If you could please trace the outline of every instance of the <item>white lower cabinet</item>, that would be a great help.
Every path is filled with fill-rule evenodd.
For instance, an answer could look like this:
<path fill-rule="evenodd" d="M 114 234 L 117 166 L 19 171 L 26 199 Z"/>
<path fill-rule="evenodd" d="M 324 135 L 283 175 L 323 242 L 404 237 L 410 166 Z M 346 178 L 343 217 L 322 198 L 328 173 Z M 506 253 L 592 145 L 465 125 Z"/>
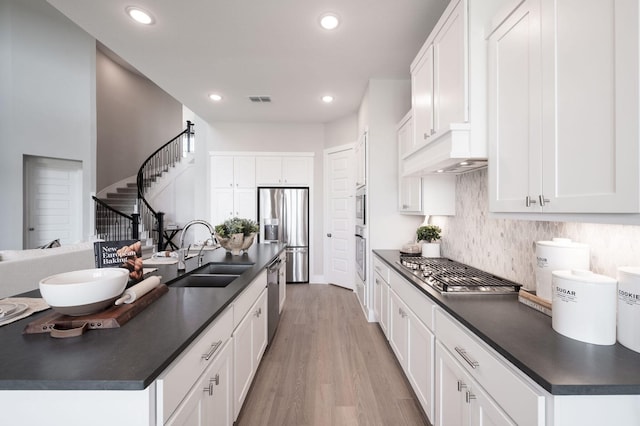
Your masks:
<path fill-rule="evenodd" d="M 219 381 L 222 375 L 222 388 L 230 385 L 230 377 L 221 366 L 231 362 L 231 357 L 229 341 L 233 325 L 233 307 L 229 307 L 200 335 L 159 377 L 156 381 L 156 408 L 157 424 L 200 424 L 180 421 L 175 418 L 186 419 L 193 415 L 200 419 L 204 414 L 203 407 L 212 402 L 203 400 L 201 381 L 209 379 L 210 374 L 215 370 L 220 370 Z M 228 404 L 224 410 L 231 411 L 231 398 L 222 404 Z M 218 424 L 231 424 L 229 423 L 214 423 Z M 206 424 L 215 424 L 210 422 Z"/>
<path fill-rule="evenodd" d="M 225 426 L 233 424 L 232 393 L 232 342 L 228 341 L 220 351 L 211 364 L 193 387 L 184 400 L 165 424 L 179 426 Z"/>
<path fill-rule="evenodd" d="M 236 420 L 241 409 L 250 387 L 267 344 L 267 292 L 265 288 L 256 301 L 249 310 L 233 332 L 234 355 L 234 421 Z"/>
<path fill-rule="evenodd" d="M 435 338 L 432 332 L 414 313 L 392 288 L 389 292 L 389 342 L 413 389 L 422 407 L 429 419 L 433 419 L 433 390 L 434 386 L 433 367 L 433 358 Z"/>
<path fill-rule="evenodd" d="M 435 330 L 438 341 L 436 368 L 436 402 L 438 406 L 436 426 L 455 425 L 460 424 L 447 421 L 447 411 L 451 411 L 451 383 L 452 371 L 456 370 L 457 378 L 466 386 L 463 397 L 473 408 L 470 418 L 481 423 L 470 424 L 484 424 L 536 426 L 545 425 L 546 392 L 539 387 L 486 345 L 447 314 L 438 309 L 435 313 Z M 490 419 L 488 423 L 479 422 L 485 418 Z M 455 365 L 465 373 L 457 372 Z M 455 363 L 447 362 L 450 357 Z"/>
<path fill-rule="evenodd" d="M 442 344 L 438 342 L 435 349 L 436 363 L 436 402 L 437 400 L 435 426 L 515 426 L 515 422 L 505 413 L 465 371 Z"/>

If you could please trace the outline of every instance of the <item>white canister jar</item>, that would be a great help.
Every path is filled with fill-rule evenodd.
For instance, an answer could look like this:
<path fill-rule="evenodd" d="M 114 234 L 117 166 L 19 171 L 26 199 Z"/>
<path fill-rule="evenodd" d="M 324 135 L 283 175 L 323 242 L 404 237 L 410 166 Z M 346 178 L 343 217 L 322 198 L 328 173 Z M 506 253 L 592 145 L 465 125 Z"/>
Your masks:
<path fill-rule="evenodd" d="M 535 271 L 536 291 L 536 295 L 548 301 L 552 301 L 552 271 L 557 270 L 590 270 L 590 265 L 589 258 L 590 254 L 590 250 L 588 245 L 575 242 L 567 238 L 554 238 L 550 241 L 540 241 L 536 242 L 536 267 Z"/>
<path fill-rule="evenodd" d="M 587 270 L 566 270 L 564 271 L 552 271 L 552 277 L 554 290 L 552 301 L 552 326 L 555 331 L 567 337 L 588 343 L 600 345 L 612 345 L 616 343 L 616 321 L 617 281 L 610 277 L 599 275 Z"/>
<path fill-rule="evenodd" d="M 618 267 L 617 320 L 617 339 L 619 343 L 636 352 L 640 352 L 640 267 Z"/>

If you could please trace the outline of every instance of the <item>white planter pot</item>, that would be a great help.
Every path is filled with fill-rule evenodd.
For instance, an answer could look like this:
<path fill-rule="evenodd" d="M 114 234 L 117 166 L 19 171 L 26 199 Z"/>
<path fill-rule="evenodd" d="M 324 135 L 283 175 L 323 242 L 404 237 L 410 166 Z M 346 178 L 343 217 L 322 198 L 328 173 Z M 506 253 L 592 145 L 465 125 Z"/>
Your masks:
<path fill-rule="evenodd" d="M 440 257 L 440 244 L 438 243 L 423 243 L 422 248 L 422 256 L 425 257 Z"/>

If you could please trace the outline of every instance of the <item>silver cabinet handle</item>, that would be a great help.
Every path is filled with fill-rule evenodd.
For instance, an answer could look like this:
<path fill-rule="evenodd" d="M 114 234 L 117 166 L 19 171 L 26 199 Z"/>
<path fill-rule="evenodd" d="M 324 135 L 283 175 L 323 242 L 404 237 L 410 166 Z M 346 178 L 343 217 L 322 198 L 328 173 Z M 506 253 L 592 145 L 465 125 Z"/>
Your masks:
<path fill-rule="evenodd" d="M 471 368 L 475 369 L 479 367 L 479 363 L 471 358 L 466 352 L 466 350 L 460 347 L 455 347 L 455 351 L 471 366 Z"/>
<path fill-rule="evenodd" d="M 380 285 L 379 279 L 377 278 L 375 278 L 375 281 L 376 285 Z"/>
<path fill-rule="evenodd" d="M 434 135 L 436 132 L 434 128 L 431 128 L 430 131 L 430 135 Z"/>
<path fill-rule="evenodd" d="M 467 390 L 465 394 L 465 399 L 467 404 L 468 402 L 468 405 L 471 401 L 472 400 L 476 399 L 476 397 L 471 391 Z"/>
<path fill-rule="evenodd" d="M 208 393 L 210 395 L 208 396 L 213 396 L 213 389 L 214 383 L 217 387 L 219 384 L 219 374 L 217 374 L 212 378 L 211 378 L 209 382 L 209 386 L 203 388 L 203 391 Z"/>
<path fill-rule="evenodd" d="M 258 309 L 254 312 L 254 314 L 257 318 L 258 317 L 262 314 L 262 309 L 260 308 Z"/>
<path fill-rule="evenodd" d="M 406 318 L 408 316 L 406 312 L 405 312 L 400 308 L 398 308 L 398 312 L 399 314 L 402 318 Z"/>
<path fill-rule="evenodd" d="M 543 196 L 545 195 L 540 194 L 542 195 L 539 195 L 540 206 L 544 206 L 551 201 Z"/>
<path fill-rule="evenodd" d="M 424 133 L 423 138 L 425 140 L 430 136 L 426 133 Z"/>
<path fill-rule="evenodd" d="M 332 236 L 332 234 L 331 233 L 327 233 L 327 237 L 331 238 Z"/>
<path fill-rule="evenodd" d="M 202 355 L 202 358 L 207 361 L 210 359 L 221 345 L 222 344 L 222 340 L 220 340 L 217 342 L 212 344 L 208 353 Z"/>
<path fill-rule="evenodd" d="M 457 388 L 458 392 L 461 392 L 463 388 L 466 388 L 467 386 L 462 380 L 458 380 L 457 383 Z"/>
<path fill-rule="evenodd" d="M 536 200 L 531 198 L 531 197 L 527 195 L 525 199 L 525 206 L 527 207 L 531 207 L 532 204 L 536 204 L 537 202 Z"/>

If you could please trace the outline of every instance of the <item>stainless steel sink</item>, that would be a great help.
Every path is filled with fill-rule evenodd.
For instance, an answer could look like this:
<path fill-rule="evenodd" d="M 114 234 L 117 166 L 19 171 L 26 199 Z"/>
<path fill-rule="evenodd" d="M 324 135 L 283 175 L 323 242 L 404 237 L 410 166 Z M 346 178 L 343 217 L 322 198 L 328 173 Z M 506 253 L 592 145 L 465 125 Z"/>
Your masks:
<path fill-rule="evenodd" d="M 252 268 L 254 264 L 238 264 L 216 263 L 208 263 L 196 269 L 190 273 L 180 277 L 170 284 L 173 287 L 213 287 L 219 288 L 226 287 L 248 269 Z"/>
<path fill-rule="evenodd" d="M 172 284 L 172 286 L 177 287 L 225 287 L 238 278 L 241 274 L 191 274 L 184 276 Z"/>

